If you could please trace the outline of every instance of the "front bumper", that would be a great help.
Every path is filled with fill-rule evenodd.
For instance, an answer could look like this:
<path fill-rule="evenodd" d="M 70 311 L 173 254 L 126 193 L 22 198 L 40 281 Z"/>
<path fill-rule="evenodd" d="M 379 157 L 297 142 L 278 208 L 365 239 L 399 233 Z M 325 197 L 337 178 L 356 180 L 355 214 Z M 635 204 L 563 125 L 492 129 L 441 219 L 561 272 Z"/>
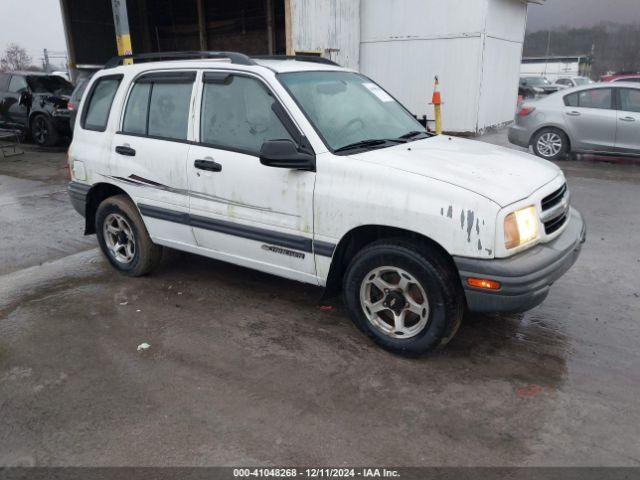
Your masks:
<path fill-rule="evenodd" d="M 565 230 L 559 237 L 549 243 L 537 245 L 526 251 L 506 259 L 482 260 L 463 257 L 454 257 L 462 281 L 469 310 L 477 312 L 521 312 L 526 311 L 540 304 L 546 297 L 552 284 L 565 273 L 576 262 L 586 237 L 586 226 L 579 212 L 572 208 L 569 221 Z M 485 278 L 500 282 L 501 288 L 495 292 L 467 286 L 468 277 Z"/>

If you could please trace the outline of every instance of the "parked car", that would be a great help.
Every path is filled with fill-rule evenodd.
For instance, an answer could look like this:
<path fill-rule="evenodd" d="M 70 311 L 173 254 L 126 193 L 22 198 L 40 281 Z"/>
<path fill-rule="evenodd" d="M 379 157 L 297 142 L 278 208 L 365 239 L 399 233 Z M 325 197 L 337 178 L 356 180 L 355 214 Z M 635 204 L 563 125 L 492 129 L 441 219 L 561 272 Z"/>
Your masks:
<path fill-rule="evenodd" d="M 29 135 L 37 145 L 48 146 L 56 144 L 61 136 L 69 134 L 69 112 L 67 108 L 67 103 L 73 87 L 69 82 L 58 76 L 35 72 L 9 72 L 0 74 L 0 124 L 6 128 L 13 128 L 18 129 Z"/>
<path fill-rule="evenodd" d="M 605 75 L 601 77 L 601 82 L 607 82 L 624 81 L 624 79 L 635 79 L 640 77 L 640 73 L 634 72 L 623 72 L 610 75 Z"/>
<path fill-rule="evenodd" d="M 508 136 L 511 143 L 524 147 L 532 146 L 535 154 L 547 160 L 559 160 L 571 152 L 622 155 L 640 155 L 640 85 L 632 83 L 619 83 L 615 82 L 587 85 L 566 90 L 537 101 L 522 104 L 515 118 L 515 123 L 510 127 Z"/>
<path fill-rule="evenodd" d="M 526 99 L 536 98 L 556 92 L 561 88 L 557 85 L 552 85 L 545 77 L 535 76 L 524 76 L 520 78 L 518 95 Z"/>
<path fill-rule="evenodd" d="M 564 89 L 564 88 L 568 88 L 585 85 L 589 84 L 594 83 L 592 80 L 587 77 L 581 76 L 571 76 L 567 77 L 561 77 L 556 80 L 555 85 L 557 85 Z"/>
<path fill-rule="evenodd" d="M 135 57 L 135 64 L 121 65 L 122 57 L 111 62 L 90 81 L 69 151 L 72 180 L 68 190 L 74 208 L 85 217 L 85 233 L 96 234 L 104 255 L 114 268 L 130 277 L 148 274 L 158 263 L 165 246 L 245 266 L 290 279 L 325 287 L 326 298 L 341 292 L 354 323 L 383 348 L 406 354 L 421 354 L 449 341 L 459 326 L 464 311 L 526 311 L 544 300 L 552 284 L 574 264 L 586 235 L 582 216 L 570 206 L 566 180 L 560 168 L 524 153 L 471 140 L 428 134 L 412 115 L 386 91 L 367 77 L 320 58 L 250 58 L 239 53 L 184 53 L 181 61 L 149 62 L 155 56 Z M 204 56 L 229 59 L 225 62 L 200 59 Z"/>

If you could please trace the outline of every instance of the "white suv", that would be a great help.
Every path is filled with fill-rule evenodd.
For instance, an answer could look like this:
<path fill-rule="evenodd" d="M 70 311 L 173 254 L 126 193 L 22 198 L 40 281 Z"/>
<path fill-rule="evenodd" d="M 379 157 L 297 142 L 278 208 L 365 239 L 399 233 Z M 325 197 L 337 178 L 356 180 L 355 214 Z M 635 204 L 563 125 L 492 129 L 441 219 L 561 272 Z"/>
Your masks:
<path fill-rule="evenodd" d="M 74 208 L 86 218 L 86 234 L 96 233 L 105 256 L 116 269 L 131 276 L 145 275 L 159 262 L 163 246 L 203 255 L 325 288 L 325 297 L 342 292 L 354 323 L 382 347 L 413 356 L 447 342 L 455 332 L 465 311 L 515 312 L 530 309 L 545 299 L 551 284 L 575 262 L 585 237 L 583 219 L 570 205 L 564 174 L 554 165 L 530 155 L 478 142 L 428 134 L 404 107 L 369 78 L 319 58 L 252 58 L 228 51 L 135 56 L 135 64 L 122 65 L 123 57 L 116 58 L 93 77 L 82 101 L 69 154 L 72 176 L 69 191 Z"/>

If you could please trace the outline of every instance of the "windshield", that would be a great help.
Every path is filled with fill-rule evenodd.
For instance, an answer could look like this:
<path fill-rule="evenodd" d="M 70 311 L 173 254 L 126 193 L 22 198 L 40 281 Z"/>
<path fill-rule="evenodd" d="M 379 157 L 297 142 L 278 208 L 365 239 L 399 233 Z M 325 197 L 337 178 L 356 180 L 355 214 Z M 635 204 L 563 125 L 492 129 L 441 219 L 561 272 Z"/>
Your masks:
<path fill-rule="evenodd" d="M 407 138 L 413 137 L 425 132 L 424 127 L 397 102 L 380 87 L 364 76 L 355 73 L 338 71 L 332 72 L 311 71 L 278 74 L 278 77 L 298 103 L 317 131 L 331 149 L 336 150 L 364 141 Z M 375 147 L 390 146 L 389 142 L 380 142 L 368 146 Z"/>
<path fill-rule="evenodd" d="M 536 86 L 543 85 L 548 85 L 550 84 L 546 78 L 542 77 L 526 77 L 522 79 L 528 83 L 526 84 Z"/>
<path fill-rule="evenodd" d="M 70 95 L 73 90 L 73 85 L 61 77 L 55 76 L 28 76 L 27 81 L 32 92 L 37 93 L 46 93 L 58 95 Z"/>

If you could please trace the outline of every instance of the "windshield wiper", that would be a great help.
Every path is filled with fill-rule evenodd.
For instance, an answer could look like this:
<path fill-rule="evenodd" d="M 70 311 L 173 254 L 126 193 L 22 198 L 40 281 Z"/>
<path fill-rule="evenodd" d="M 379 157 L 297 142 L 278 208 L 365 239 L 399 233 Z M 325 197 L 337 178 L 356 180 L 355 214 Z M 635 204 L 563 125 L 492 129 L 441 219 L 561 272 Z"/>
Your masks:
<path fill-rule="evenodd" d="M 405 134 L 397 138 L 402 139 L 404 139 L 408 140 L 413 138 L 419 135 L 423 134 L 427 135 L 429 134 L 425 131 L 412 131 Z"/>
<path fill-rule="evenodd" d="M 403 143 L 406 141 L 401 138 L 396 139 L 370 139 L 357 142 L 335 149 L 333 153 L 346 151 L 361 148 L 374 147 L 381 146 L 390 142 L 399 143 Z"/>

